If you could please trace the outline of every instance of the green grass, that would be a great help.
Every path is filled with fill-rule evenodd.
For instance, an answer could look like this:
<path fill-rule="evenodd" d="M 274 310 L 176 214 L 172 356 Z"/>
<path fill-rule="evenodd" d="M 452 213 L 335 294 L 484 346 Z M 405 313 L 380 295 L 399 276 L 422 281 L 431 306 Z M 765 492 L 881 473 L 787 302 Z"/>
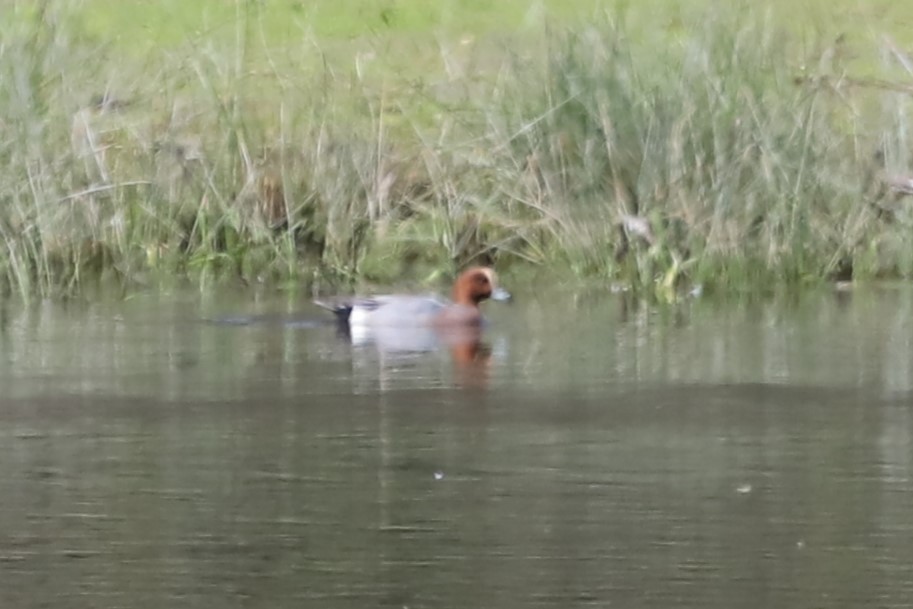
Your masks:
<path fill-rule="evenodd" d="M 324 280 L 389 282 L 404 275 L 432 277 L 473 261 L 496 262 L 499 268 L 538 267 L 622 284 L 670 299 L 697 283 L 724 291 L 838 278 L 909 277 L 913 272 L 910 203 L 885 187 L 883 176 L 913 174 L 909 129 L 913 85 L 911 9 L 898 2 L 825 2 L 746 4 L 648 2 L 601 5 L 591 2 L 366 1 L 59 2 L 13 2 L 0 37 L 0 288 L 23 296 L 68 294 L 101 277 L 129 286 L 169 277 L 275 282 Z"/>

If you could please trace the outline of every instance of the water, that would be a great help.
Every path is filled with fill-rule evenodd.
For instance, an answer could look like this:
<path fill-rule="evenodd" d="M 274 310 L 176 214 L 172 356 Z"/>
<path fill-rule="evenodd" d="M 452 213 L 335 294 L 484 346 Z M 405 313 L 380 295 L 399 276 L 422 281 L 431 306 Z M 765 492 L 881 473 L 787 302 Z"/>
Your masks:
<path fill-rule="evenodd" d="M 129 300 L 2 309 L 0 324 L 0 607 L 271 607 L 499 607 L 908 607 L 913 596 L 913 409 L 913 290 L 888 286 L 747 305 L 698 300 L 672 307 L 650 308 L 601 291 L 520 295 L 511 307 L 488 306 L 493 321 L 482 346 L 464 361 L 447 351 L 402 357 L 350 346 L 300 301 L 220 294 L 139 295 Z"/>

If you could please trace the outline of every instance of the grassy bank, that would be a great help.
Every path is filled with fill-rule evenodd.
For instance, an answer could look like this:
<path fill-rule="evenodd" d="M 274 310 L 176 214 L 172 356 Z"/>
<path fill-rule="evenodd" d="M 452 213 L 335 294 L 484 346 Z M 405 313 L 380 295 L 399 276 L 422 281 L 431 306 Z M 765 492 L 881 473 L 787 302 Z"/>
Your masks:
<path fill-rule="evenodd" d="M 319 280 L 389 282 L 403 276 L 428 277 L 473 261 L 496 262 L 499 268 L 536 266 L 582 277 L 595 277 L 666 295 L 696 284 L 724 290 L 823 280 L 913 275 L 910 202 L 897 188 L 897 177 L 913 173 L 908 134 L 913 96 L 912 46 L 871 27 L 842 33 L 832 20 L 809 31 L 774 8 L 663 13 L 658 22 L 646 8 L 585 9 L 586 23 L 570 11 L 548 20 L 549 5 L 502 4 L 491 21 L 452 2 L 430 15 L 404 2 L 359 18 L 289 17 L 254 2 L 213 3 L 212 25 L 195 34 L 130 29 L 126 23 L 161 23 L 152 17 L 132 21 L 87 3 L 16 4 L 16 17 L 0 25 L 0 287 L 22 296 L 67 294 L 100 277 L 128 286 L 173 276 L 274 282 Z M 372 18 L 391 30 L 375 33 Z"/>

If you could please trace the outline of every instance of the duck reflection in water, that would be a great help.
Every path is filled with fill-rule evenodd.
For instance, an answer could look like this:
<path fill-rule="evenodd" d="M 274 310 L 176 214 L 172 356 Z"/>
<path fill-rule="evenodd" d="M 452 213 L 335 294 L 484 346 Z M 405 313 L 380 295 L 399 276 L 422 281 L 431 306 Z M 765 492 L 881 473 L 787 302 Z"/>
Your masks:
<path fill-rule="evenodd" d="M 457 381 L 462 385 L 484 386 L 489 375 L 491 348 L 482 341 L 485 320 L 479 306 L 486 299 L 510 301 L 510 294 L 498 286 L 495 272 L 487 267 L 473 267 L 460 274 L 454 284 L 450 301 L 434 296 L 388 295 L 314 302 L 335 313 L 341 331 L 349 338 L 354 346 L 374 344 L 382 356 L 390 356 L 425 353 L 445 348 L 450 351 L 457 374 Z"/>

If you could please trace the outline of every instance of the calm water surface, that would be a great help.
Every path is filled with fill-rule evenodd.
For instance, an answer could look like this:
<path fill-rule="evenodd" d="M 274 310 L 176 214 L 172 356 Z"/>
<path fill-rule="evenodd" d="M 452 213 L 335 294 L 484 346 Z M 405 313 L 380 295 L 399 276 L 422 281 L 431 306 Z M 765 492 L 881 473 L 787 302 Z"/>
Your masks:
<path fill-rule="evenodd" d="M 522 295 L 509 307 L 488 306 L 493 323 L 470 357 L 447 349 L 419 355 L 380 353 L 373 347 L 353 347 L 298 299 L 180 293 L 74 305 L 6 306 L 0 315 L 0 608 L 324 607 L 328 608 L 731 607 L 910 607 L 913 599 L 913 289 L 879 287 L 750 305 L 698 300 L 672 307 L 650 308 L 607 293 Z"/>

